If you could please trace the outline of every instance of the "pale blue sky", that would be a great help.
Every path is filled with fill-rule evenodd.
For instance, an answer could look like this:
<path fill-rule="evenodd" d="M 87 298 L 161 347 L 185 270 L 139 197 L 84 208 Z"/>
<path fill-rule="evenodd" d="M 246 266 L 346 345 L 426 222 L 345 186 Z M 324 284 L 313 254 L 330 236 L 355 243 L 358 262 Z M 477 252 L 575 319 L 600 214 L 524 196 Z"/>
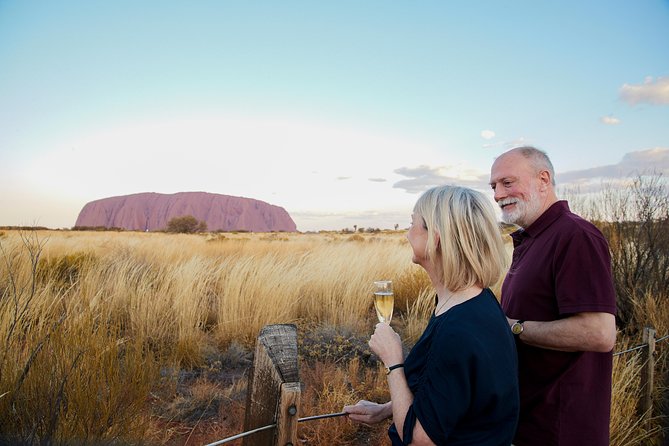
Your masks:
<path fill-rule="evenodd" d="M 0 0 L 0 226 L 37 224 L 50 227 L 72 227 L 84 203 L 104 197 L 142 192 L 200 191 L 250 197 L 284 207 L 296 221 L 299 230 L 405 226 L 418 193 L 430 185 L 452 182 L 485 189 L 491 161 L 501 152 L 520 143 L 533 144 L 549 152 L 558 173 L 571 182 L 602 182 L 601 175 L 624 176 L 645 165 L 669 172 L 669 1 L 514 1 L 334 2 L 116 1 L 112 2 Z"/>

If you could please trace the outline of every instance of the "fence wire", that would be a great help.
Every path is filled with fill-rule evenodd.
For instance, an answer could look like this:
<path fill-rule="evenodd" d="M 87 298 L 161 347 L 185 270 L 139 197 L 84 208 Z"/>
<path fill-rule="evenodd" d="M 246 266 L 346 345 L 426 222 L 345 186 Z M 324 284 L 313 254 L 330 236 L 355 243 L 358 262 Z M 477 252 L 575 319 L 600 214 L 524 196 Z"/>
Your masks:
<path fill-rule="evenodd" d="M 613 356 L 616 356 L 624 354 L 643 349 L 644 348 L 649 344 L 645 343 L 644 343 L 628 349 L 623 351 L 614 353 Z M 669 335 L 668 335 L 663 336 L 663 337 L 655 339 L 656 344 L 663 341 L 667 339 L 669 339 Z"/>
<path fill-rule="evenodd" d="M 267 425 L 248 431 L 205 445 L 206 446 L 217 446 L 249 435 L 276 427 L 276 423 Z M 326 418 L 337 417 L 347 415 L 346 411 L 345 412 L 334 413 L 311 416 L 298 419 L 298 422 L 311 421 Z M 613 353 L 613 356 L 617 356 L 628 353 L 641 350 L 649 344 L 644 343 L 620 352 Z M 656 344 L 669 339 L 669 335 L 665 335 L 665 336 L 655 339 Z"/>
<path fill-rule="evenodd" d="M 264 426 L 245 432 L 205 445 L 208 446 L 216 446 L 262 431 L 276 427 L 276 423 Z M 336 417 L 347 415 L 347 412 L 337 412 L 339 413 L 334 413 L 311 416 L 298 419 L 298 423 L 300 422 L 311 421 L 319 419 L 327 418 Z"/>

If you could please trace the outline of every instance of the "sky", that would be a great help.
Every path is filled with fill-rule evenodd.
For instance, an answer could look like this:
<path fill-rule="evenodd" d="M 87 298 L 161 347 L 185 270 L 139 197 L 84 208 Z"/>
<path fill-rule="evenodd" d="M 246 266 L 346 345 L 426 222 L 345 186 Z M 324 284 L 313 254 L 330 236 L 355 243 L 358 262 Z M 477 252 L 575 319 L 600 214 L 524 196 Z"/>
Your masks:
<path fill-rule="evenodd" d="M 40 226 L 71 229 L 85 203 L 102 198 L 145 192 L 169 193 L 199 191 L 258 199 L 287 209 L 299 231 L 405 227 L 420 192 L 438 184 L 460 184 L 481 190 L 493 198 L 488 183 L 491 163 L 503 152 L 518 145 L 533 145 L 547 152 L 555 167 L 558 186 L 591 188 L 606 181 L 627 178 L 648 169 L 669 175 L 669 0 L 461 1 L 140 1 L 72 1 L 0 0 L 0 226 Z"/>

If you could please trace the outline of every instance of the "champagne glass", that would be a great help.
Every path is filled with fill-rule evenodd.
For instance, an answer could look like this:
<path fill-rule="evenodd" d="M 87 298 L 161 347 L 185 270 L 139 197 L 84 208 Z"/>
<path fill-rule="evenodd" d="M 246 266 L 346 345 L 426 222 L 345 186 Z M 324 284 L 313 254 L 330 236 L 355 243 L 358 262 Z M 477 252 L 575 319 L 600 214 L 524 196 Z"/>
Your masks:
<path fill-rule="evenodd" d="M 394 298 L 392 285 L 392 281 L 388 280 L 374 281 L 374 304 L 379 322 L 385 322 L 390 323 L 393 314 Z"/>

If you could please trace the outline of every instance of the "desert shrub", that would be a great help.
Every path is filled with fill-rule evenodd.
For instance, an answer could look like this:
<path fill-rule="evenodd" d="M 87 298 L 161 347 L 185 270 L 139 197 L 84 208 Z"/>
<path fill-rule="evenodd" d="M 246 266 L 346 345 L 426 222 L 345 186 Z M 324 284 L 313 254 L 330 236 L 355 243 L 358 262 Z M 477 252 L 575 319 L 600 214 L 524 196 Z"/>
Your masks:
<path fill-rule="evenodd" d="M 345 327 L 324 324 L 311 327 L 305 324 L 301 324 L 298 334 L 298 350 L 300 358 L 312 364 L 318 362 L 337 362 L 346 363 L 354 359 L 366 365 L 376 366 L 378 361 L 369 348 L 367 335 L 362 336 Z"/>
<path fill-rule="evenodd" d="M 301 379 L 304 383 L 304 390 L 301 397 L 301 412 L 306 416 L 340 412 L 344 405 L 354 404 L 362 399 L 381 402 L 388 401 L 389 397 L 385 375 L 377 367 L 363 367 L 356 358 L 343 364 L 329 361 L 317 362 L 301 371 Z M 387 438 L 386 432 L 389 422 L 369 426 L 353 423 L 345 417 L 338 417 L 300 424 L 298 434 L 300 440 L 306 444 L 329 445 L 384 444 Z"/>
<path fill-rule="evenodd" d="M 601 192 L 589 197 L 574 200 L 577 211 L 596 224 L 608 240 L 612 261 L 612 270 L 617 297 L 618 313 L 618 322 L 621 328 L 634 330 L 639 321 L 634 321 L 634 308 L 647 296 L 653 296 L 669 305 L 669 185 L 666 178 L 659 173 L 634 177 L 623 187 L 605 184 Z"/>
<path fill-rule="evenodd" d="M 198 221 L 195 217 L 189 215 L 172 218 L 168 221 L 166 231 L 173 233 L 191 233 L 202 232 L 206 231 L 207 227 L 206 222 L 202 221 Z"/>
<path fill-rule="evenodd" d="M 125 229 L 120 227 L 93 226 L 75 226 L 70 229 L 73 231 L 93 231 L 100 232 L 107 231 L 120 232 L 125 231 Z"/>

